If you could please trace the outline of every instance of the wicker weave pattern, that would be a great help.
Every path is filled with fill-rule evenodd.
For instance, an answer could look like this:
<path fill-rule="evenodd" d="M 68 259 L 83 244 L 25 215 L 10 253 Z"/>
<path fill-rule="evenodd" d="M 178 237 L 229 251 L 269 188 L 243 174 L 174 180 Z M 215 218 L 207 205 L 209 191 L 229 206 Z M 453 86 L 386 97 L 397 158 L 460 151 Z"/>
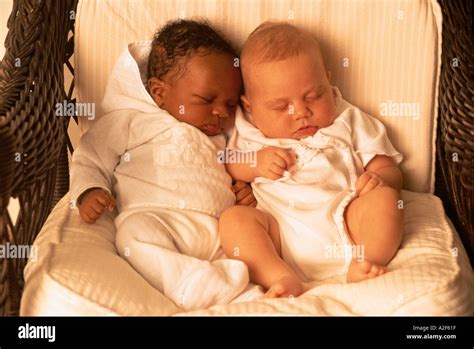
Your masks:
<path fill-rule="evenodd" d="M 0 222 L 0 240 L 19 245 L 31 245 L 49 213 L 53 203 L 67 191 L 68 182 L 63 180 L 58 183 L 55 176 L 58 172 L 67 179 L 67 163 L 66 142 L 68 118 L 55 115 L 55 104 L 65 101 L 63 65 L 68 58 L 67 48 L 72 52 L 71 41 L 68 41 L 68 32 L 74 26 L 75 13 L 69 12 L 74 9 L 78 0 L 22 0 L 15 1 L 8 22 L 9 31 L 5 43 L 6 53 L 1 66 L 0 95 L 0 179 L 0 212 L 2 218 Z M 22 272 L 26 259 L 2 259 L 0 266 L 0 315 L 17 314 L 19 297 L 22 287 Z M 17 221 L 13 224 L 6 210 L 10 196 L 20 198 L 20 212 Z M 17 273 L 19 284 L 11 276 Z M 62 166 L 57 166 L 61 153 Z"/>
<path fill-rule="evenodd" d="M 471 253 L 471 260 L 474 260 L 473 252 L 474 248 L 474 97 L 474 72 L 472 40 L 472 1 L 466 1 L 440 0 L 443 10 L 443 50 L 439 99 L 441 112 L 440 135 L 438 142 L 438 155 L 445 184 L 449 193 L 451 204 L 455 211 L 454 221 L 458 223 L 457 228 L 465 245 Z"/>

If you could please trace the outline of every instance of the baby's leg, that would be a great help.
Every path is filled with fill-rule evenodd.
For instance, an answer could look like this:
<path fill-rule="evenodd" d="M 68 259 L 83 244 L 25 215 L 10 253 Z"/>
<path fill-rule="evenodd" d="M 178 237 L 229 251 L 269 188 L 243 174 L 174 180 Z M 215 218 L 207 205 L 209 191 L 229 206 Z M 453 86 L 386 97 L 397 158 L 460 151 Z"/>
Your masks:
<path fill-rule="evenodd" d="M 251 207 L 243 206 L 233 206 L 225 211 L 221 216 L 219 222 L 219 231 L 222 247 L 228 257 L 245 262 L 249 268 L 250 280 L 268 289 L 266 296 L 270 298 L 278 297 L 299 296 L 304 290 L 301 281 L 292 270 L 282 259 L 278 225 L 276 221 L 271 215 Z"/>
<path fill-rule="evenodd" d="M 353 200 L 348 206 L 345 212 L 345 219 L 350 234 L 355 244 L 359 246 L 363 247 L 364 255 L 363 262 L 353 259 L 349 268 L 347 279 L 348 282 L 355 282 L 381 275 L 386 272 L 386 266 L 396 253 L 400 245 L 403 233 L 403 209 L 398 208 L 399 192 L 390 187 L 381 187 L 373 190 L 360 197 Z"/>
<path fill-rule="evenodd" d="M 117 227 L 116 244 L 118 251 L 147 281 L 175 303 L 187 311 L 207 308 L 213 305 L 227 303 L 239 294 L 248 285 L 248 273 L 247 268 L 243 263 L 232 260 L 219 260 L 211 262 L 181 254 L 176 247 L 172 234 L 157 216 L 152 213 L 136 213 L 127 218 Z"/>

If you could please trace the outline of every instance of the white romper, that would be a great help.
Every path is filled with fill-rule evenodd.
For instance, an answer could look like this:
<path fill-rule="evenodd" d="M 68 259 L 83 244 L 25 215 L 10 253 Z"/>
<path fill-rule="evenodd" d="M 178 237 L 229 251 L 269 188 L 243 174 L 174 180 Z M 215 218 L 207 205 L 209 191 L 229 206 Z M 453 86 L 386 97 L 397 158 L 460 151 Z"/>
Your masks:
<path fill-rule="evenodd" d="M 251 184 L 258 203 L 258 208 L 271 214 L 278 222 L 280 230 L 282 257 L 303 280 L 308 281 L 320 280 L 336 275 L 346 273 L 352 257 L 353 248 L 346 228 L 343 214 L 346 207 L 355 196 L 355 184 L 357 179 L 363 172 L 365 167 L 375 155 L 386 155 L 394 158 L 397 163 L 401 162 L 402 156 L 392 145 L 381 122 L 343 100 L 338 89 L 333 87 L 337 108 L 337 117 L 331 126 L 318 130 L 314 135 L 300 140 L 294 139 L 271 139 L 266 137 L 250 121 L 252 117 L 239 111 L 236 117 L 236 127 L 227 147 L 244 151 L 257 150 L 270 146 L 293 150 L 297 156 L 297 164 L 279 179 L 275 180 L 259 177 Z"/>

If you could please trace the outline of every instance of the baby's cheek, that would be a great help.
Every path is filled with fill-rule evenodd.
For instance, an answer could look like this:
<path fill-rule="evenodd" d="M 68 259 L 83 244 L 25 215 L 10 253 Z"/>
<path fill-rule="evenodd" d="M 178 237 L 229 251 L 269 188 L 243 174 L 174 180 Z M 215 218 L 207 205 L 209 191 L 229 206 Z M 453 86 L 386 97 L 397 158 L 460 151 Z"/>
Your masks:
<path fill-rule="evenodd" d="M 183 109 L 184 114 L 182 118 L 184 121 L 189 123 L 195 126 L 200 125 L 207 122 L 211 113 L 210 107 L 206 105 L 186 105 Z"/>
<path fill-rule="evenodd" d="M 229 119 L 225 119 L 222 125 L 223 125 L 224 132 L 229 130 L 234 126 L 235 122 L 235 118 L 227 118 Z"/>
<path fill-rule="evenodd" d="M 332 124 L 334 121 L 336 117 L 336 109 L 334 105 L 329 102 L 327 102 L 321 107 L 320 111 L 317 115 L 321 115 L 321 119 L 320 121 L 322 125 L 320 126 L 325 127 L 326 127 Z"/>

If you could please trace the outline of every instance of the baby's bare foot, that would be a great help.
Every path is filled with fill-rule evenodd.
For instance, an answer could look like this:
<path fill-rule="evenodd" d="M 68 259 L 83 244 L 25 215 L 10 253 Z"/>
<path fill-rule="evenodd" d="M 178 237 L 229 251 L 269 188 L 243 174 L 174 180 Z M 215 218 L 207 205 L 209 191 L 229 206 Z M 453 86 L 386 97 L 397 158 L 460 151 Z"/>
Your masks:
<path fill-rule="evenodd" d="M 265 294 L 263 298 L 276 298 L 289 297 L 291 296 L 296 297 L 302 294 L 305 290 L 303 284 L 296 276 L 289 274 L 284 274 L 275 281 Z"/>
<path fill-rule="evenodd" d="M 387 272 L 387 268 L 383 266 L 378 265 L 366 260 L 360 261 L 352 260 L 347 274 L 347 282 L 351 283 L 352 282 L 357 282 L 376 277 L 384 274 Z"/>

